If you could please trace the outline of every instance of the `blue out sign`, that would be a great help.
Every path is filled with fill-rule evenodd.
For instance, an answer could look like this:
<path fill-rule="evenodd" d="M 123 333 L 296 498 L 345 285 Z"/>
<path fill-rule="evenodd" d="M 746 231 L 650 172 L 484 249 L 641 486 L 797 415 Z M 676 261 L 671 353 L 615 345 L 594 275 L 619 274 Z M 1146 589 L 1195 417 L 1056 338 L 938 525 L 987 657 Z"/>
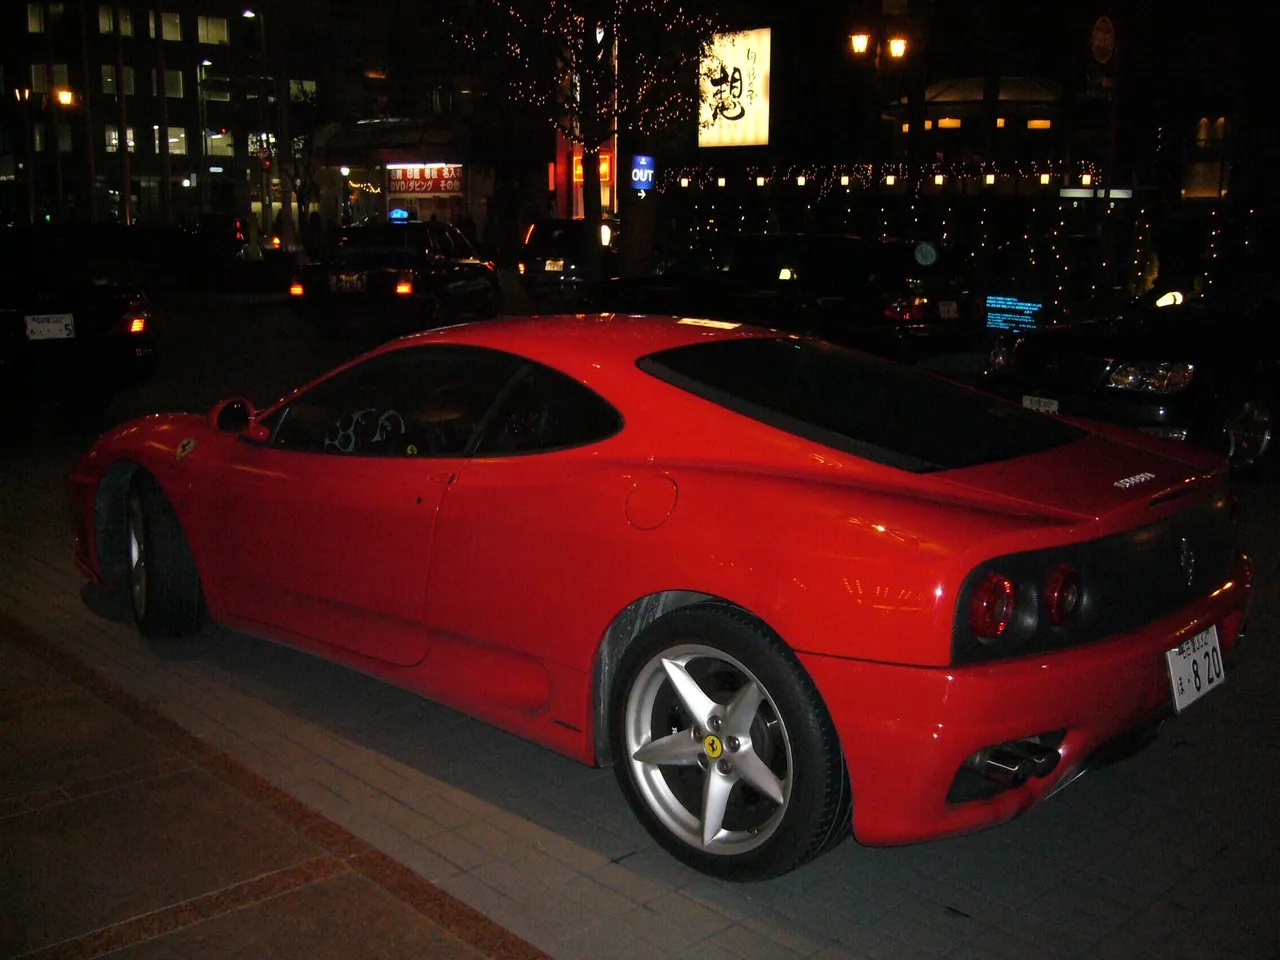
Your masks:
<path fill-rule="evenodd" d="M 653 156 L 634 155 L 632 159 L 631 180 L 633 189 L 640 191 L 653 190 L 655 179 L 655 164 Z"/>

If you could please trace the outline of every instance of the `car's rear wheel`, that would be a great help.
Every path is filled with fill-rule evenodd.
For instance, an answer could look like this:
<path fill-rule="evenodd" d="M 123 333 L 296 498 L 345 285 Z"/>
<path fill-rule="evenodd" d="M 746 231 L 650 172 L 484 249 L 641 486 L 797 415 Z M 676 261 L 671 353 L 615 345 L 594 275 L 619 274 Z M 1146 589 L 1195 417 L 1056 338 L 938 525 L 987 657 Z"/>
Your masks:
<path fill-rule="evenodd" d="M 727 880 L 759 880 L 789 872 L 848 835 L 850 820 L 849 780 L 835 731 L 818 692 L 792 651 L 774 634 L 745 612 L 713 601 L 683 608 L 658 619 L 625 653 L 612 700 L 611 730 L 619 783 L 638 818 L 664 848 L 695 869 Z"/>
<path fill-rule="evenodd" d="M 165 639 L 194 634 L 200 629 L 203 612 L 203 600 L 198 574 L 178 518 L 157 482 L 149 474 L 138 473 L 130 486 L 126 508 L 126 543 L 129 593 L 135 623 L 142 634 L 150 638 Z"/>
<path fill-rule="evenodd" d="M 1270 391 L 1260 387 L 1236 404 L 1227 419 L 1225 429 L 1228 445 L 1228 455 L 1234 464 L 1247 468 L 1257 470 L 1273 462 L 1275 455 L 1274 416 L 1276 412 L 1275 400 Z"/>

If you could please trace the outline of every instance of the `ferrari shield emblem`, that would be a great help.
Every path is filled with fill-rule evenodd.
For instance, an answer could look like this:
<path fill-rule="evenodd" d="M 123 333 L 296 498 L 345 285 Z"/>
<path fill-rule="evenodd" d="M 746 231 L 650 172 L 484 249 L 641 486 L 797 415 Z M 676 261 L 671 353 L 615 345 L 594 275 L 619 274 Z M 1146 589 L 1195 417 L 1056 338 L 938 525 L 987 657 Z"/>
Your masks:
<path fill-rule="evenodd" d="M 722 744 L 718 737 L 713 735 L 709 735 L 704 738 L 704 750 L 707 756 L 712 759 L 718 758 L 721 754 L 723 750 Z"/>
<path fill-rule="evenodd" d="M 193 438 L 186 438 L 181 441 L 176 449 L 176 459 L 181 460 L 193 450 L 198 445 L 198 441 Z"/>

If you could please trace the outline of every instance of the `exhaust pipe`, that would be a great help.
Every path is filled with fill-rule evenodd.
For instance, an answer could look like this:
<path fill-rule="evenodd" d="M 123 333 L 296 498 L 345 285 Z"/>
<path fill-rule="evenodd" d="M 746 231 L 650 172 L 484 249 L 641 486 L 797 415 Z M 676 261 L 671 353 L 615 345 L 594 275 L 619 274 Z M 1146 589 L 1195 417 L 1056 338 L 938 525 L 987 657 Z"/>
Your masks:
<path fill-rule="evenodd" d="M 1032 777 L 1043 777 L 1054 770 L 1061 758 L 1058 751 L 1031 739 L 1022 739 L 988 747 L 974 755 L 970 767 L 985 777 L 1005 787 L 1020 786 Z"/>

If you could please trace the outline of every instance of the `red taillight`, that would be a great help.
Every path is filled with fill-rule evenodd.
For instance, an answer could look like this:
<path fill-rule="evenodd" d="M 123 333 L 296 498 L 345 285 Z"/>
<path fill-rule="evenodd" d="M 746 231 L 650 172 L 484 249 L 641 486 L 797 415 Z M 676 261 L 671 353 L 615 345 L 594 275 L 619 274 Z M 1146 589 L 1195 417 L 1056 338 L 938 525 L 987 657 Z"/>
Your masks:
<path fill-rule="evenodd" d="M 273 248 L 280 248 L 281 244 L 280 237 L 276 236 L 271 237 L 271 241 Z"/>
<path fill-rule="evenodd" d="M 135 316 L 129 319 L 128 331 L 132 334 L 137 334 L 142 333 L 146 330 L 147 324 L 147 319 L 143 316 Z"/>
<path fill-rule="evenodd" d="M 526 264 L 523 262 L 519 262 L 517 265 L 519 275 L 524 275 L 526 272 Z"/>
<path fill-rule="evenodd" d="M 304 295 L 304 288 L 302 284 L 296 282 L 290 285 L 289 292 L 291 296 L 300 297 Z"/>
<path fill-rule="evenodd" d="M 398 295 L 411 295 L 413 292 L 413 286 L 412 282 L 404 281 L 396 283 L 395 292 Z"/>
<path fill-rule="evenodd" d="M 970 604 L 968 620 L 971 629 L 978 638 L 992 639 L 1001 636 L 1012 621 L 1016 605 L 1014 584 L 1008 577 L 990 572 L 978 584 L 973 592 Z"/>
<path fill-rule="evenodd" d="M 1081 585 L 1079 575 L 1075 569 L 1066 564 L 1059 564 L 1051 570 L 1046 581 L 1044 596 L 1045 609 L 1050 623 L 1055 626 L 1063 626 L 1073 620 L 1079 608 L 1081 599 Z"/>
<path fill-rule="evenodd" d="M 928 297 L 910 297 L 897 299 L 888 304 L 883 312 L 886 318 L 907 322 L 926 319 L 928 312 Z"/>

